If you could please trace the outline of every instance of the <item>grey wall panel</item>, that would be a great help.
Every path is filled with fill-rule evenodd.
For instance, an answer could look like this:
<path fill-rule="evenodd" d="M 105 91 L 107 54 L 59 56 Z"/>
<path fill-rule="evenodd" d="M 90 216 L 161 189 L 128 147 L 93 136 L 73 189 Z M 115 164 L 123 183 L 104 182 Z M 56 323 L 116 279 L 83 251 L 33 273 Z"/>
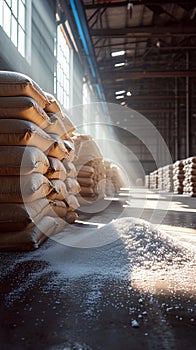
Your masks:
<path fill-rule="evenodd" d="M 34 0 L 32 4 L 32 43 L 31 52 L 32 56 L 31 62 L 31 66 L 34 79 L 40 84 L 42 88 L 49 92 L 53 93 L 54 83 L 54 67 L 55 63 L 54 50 L 54 41 L 56 28 L 55 23 L 55 12 L 56 6 L 54 0 L 53 2 L 45 0 Z"/>
<path fill-rule="evenodd" d="M 17 49 L 13 44 L 2 28 L 0 26 L 0 69 L 2 70 L 6 70 L 17 71 L 25 74 L 30 75 L 31 71 L 31 68 L 27 61 L 21 56 Z"/>
<path fill-rule="evenodd" d="M 73 55 L 73 98 L 72 100 L 73 106 L 82 104 L 83 102 L 83 77 L 84 73 L 83 68 L 75 53 Z"/>

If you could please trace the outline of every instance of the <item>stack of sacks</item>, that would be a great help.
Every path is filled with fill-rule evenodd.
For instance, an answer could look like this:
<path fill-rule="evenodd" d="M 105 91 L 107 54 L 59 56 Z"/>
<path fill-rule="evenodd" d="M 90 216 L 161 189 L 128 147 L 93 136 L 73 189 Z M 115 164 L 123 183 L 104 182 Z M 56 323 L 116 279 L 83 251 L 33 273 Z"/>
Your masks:
<path fill-rule="evenodd" d="M 49 168 L 49 163 L 46 153 L 55 149 L 57 146 L 52 137 L 43 130 L 52 124 L 50 119 L 43 109 L 49 104 L 47 97 L 37 84 L 28 77 L 19 73 L 11 72 L 0 72 L 0 184 L 0 226 L 1 230 L 0 239 L 0 249 L 7 250 L 15 249 L 26 250 L 37 248 L 49 235 L 53 234 L 58 226 L 58 221 L 51 217 L 51 207 L 46 197 L 54 190 L 53 184 L 45 176 Z"/>
<path fill-rule="evenodd" d="M 169 164 L 171 165 L 164 166 L 163 169 L 163 190 L 167 192 L 172 192 L 173 190 L 173 164 Z"/>
<path fill-rule="evenodd" d="M 150 187 L 150 176 L 149 175 L 145 175 L 145 187 L 149 189 Z"/>
<path fill-rule="evenodd" d="M 112 164 L 111 171 L 111 180 L 114 187 L 115 194 L 116 193 L 118 193 L 123 184 L 122 181 L 121 175 L 120 174 L 120 170 L 117 166 L 113 165 Z"/>
<path fill-rule="evenodd" d="M 104 164 L 105 164 L 106 172 L 106 187 L 105 192 L 107 196 L 111 196 L 119 192 L 121 187 L 123 186 L 123 182 L 120 173 L 120 169 L 115 165 L 108 161 L 105 161 Z"/>
<path fill-rule="evenodd" d="M 181 194 L 183 193 L 183 189 L 184 173 L 184 163 L 181 159 L 180 161 L 176 161 L 173 166 L 173 184 L 174 188 L 173 189 L 175 194 Z"/>
<path fill-rule="evenodd" d="M 75 162 L 76 167 L 77 171 L 77 179 L 81 187 L 80 196 L 78 197 L 79 203 L 92 202 L 98 199 L 104 198 L 105 192 L 105 176 L 106 178 L 104 162 L 99 148 L 95 141 L 94 141 L 90 135 L 79 135 L 79 134 L 75 136 L 76 151 L 78 159 Z"/>
<path fill-rule="evenodd" d="M 157 185 L 159 190 L 163 190 L 164 188 L 164 180 L 163 171 L 163 167 L 162 167 L 158 169 L 158 177 L 157 182 L 158 180 L 158 185 Z"/>
<path fill-rule="evenodd" d="M 112 166 L 111 162 L 107 161 L 105 161 L 104 164 L 105 164 L 106 174 L 106 183 L 105 192 L 107 196 L 113 196 L 115 192 L 114 183 L 113 185 L 112 176 Z"/>
<path fill-rule="evenodd" d="M 68 223 L 72 223 L 79 217 L 75 211 L 80 206 L 76 197 L 80 190 L 80 187 L 76 179 L 77 173 L 73 162 L 75 158 L 75 149 L 73 133 L 75 128 L 71 121 L 62 109 L 56 99 L 50 94 L 46 93 L 46 95 L 49 100 L 50 104 L 45 107 L 45 111 L 52 122 L 52 124 L 46 128 L 47 133 L 56 140 L 58 147 L 55 149 L 50 149 L 48 153 L 48 158 L 50 165 L 48 173 L 46 175 L 54 187 L 54 190 L 48 195 L 48 199 L 52 200 L 52 204 L 55 212 L 58 216 L 65 219 Z"/>
<path fill-rule="evenodd" d="M 184 160 L 184 173 L 183 190 L 183 194 L 187 194 L 193 197 L 196 197 L 196 157 L 191 157 Z"/>
<path fill-rule="evenodd" d="M 151 189 L 157 189 L 158 187 L 158 170 L 156 170 L 150 173 L 150 183 Z"/>

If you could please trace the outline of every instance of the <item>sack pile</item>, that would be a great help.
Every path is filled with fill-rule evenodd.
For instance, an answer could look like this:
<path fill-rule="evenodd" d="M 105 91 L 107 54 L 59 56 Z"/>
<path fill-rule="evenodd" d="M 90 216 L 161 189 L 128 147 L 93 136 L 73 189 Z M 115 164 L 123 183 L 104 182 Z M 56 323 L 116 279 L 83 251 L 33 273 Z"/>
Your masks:
<path fill-rule="evenodd" d="M 56 197 L 57 193 L 62 199 L 62 194 L 67 195 L 65 183 L 61 180 L 65 178 L 66 171 L 61 161 L 72 153 L 66 143 L 68 141 L 70 147 L 74 145 L 66 129 L 66 121 L 57 115 L 50 115 L 47 110 L 53 105 L 48 97 L 35 82 L 25 75 L 13 72 L 0 71 L 0 180 L 1 184 L 0 189 L 0 227 L 1 231 L 0 240 L 0 248 L 4 250 L 29 250 L 37 248 L 48 236 L 62 229 L 62 221 L 57 220 L 56 211 Z M 51 169 L 55 168 L 58 161 L 61 165 L 59 170 L 60 178 L 55 182 L 56 178 L 51 178 Z M 64 186 L 60 185 L 58 181 L 62 182 Z"/>
<path fill-rule="evenodd" d="M 111 196 L 119 192 L 121 187 L 123 186 L 123 182 L 120 173 L 120 169 L 115 165 L 108 161 L 105 161 L 104 163 L 106 171 L 106 186 L 105 192 L 107 196 Z"/>
<path fill-rule="evenodd" d="M 173 190 L 173 164 L 171 164 L 164 166 L 162 169 L 162 181 L 163 187 L 162 189 L 167 192 L 172 192 Z"/>
<path fill-rule="evenodd" d="M 45 107 L 45 111 L 53 124 L 46 128 L 47 133 L 55 140 L 56 147 L 51 148 L 48 153 L 49 166 L 49 170 L 46 176 L 50 181 L 54 187 L 54 190 L 48 195 L 48 199 L 52 201 L 52 204 L 55 214 L 64 219 L 69 223 L 73 223 L 79 217 L 75 211 L 80 206 L 76 197 L 80 190 L 80 187 L 76 179 L 77 173 L 73 163 L 76 156 L 73 131 L 75 131 L 75 127 L 69 118 L 63 110 L 55 98 L 52 94 L 45 93 L 50 103 Z"/>
<path fill-rule="evenodd" d="M 115 193 L 115 189 L 114 185 L 112 181 L 112 167 L 111 162 L 107 161 L 104 161 L 104 163 L 106 171 L 106 183 L 105 190 L 106 196 L 110 196 L 110 197 L 114 195 Z"/>
<path fill-rule="evenodd" d="M 145 175 L 145 187 L 149 189 L 150 189 L 150 175 Z"/>
<path fill-rule="evenodd" d="M 157 178 L 158 182 L 158 187 L 156 187 L 160 190 L 164 190 L 164 185 L 165 187 L 164 180 L 164 167 L 160 167 L 162 168 L 158 168 L 158 180 Z"/>
<path fill-rule="evenodd" d="M 158 169 L 152 172 L 148 175 L 147 174 L 148 178 L 146 176 L 146 186 L 151 189 L 157 189 L 169 192 L 173 191 L 173 165 L 171 164 L 166 166 L 165 166 Z"/>
<path fill-rule="evenodd" d="M 77 179 L 79 183 L 81 189 L 80 194 L 78 198 L 79 203 L 85 204 L 85 201 L 89 202 L 93 202 L 99 199 L 104 198 L 105 192 L 105 176 L 106 178 L 104 163 L 102 155 L 100 150 L 94 139 L 89 135 L 84 135 L 78 134 L 75 138 L 76 151 L 77 155 L 77 161 L 76 159 L 75 164 L 77 171 Z"/>
<path fill-rule="evenodd" d="M 157 189 L 158 187 L 158 170 L 156 170 L 150 173 L 150 188 L 153 189 Z"/>
<path fill-rule="evenodd" d="M 183 194 L 187 194 L 193 197 L 196 197 L 196 157 L 191 157 L 184 160 L 184 173 L 183 190 Z"/>
<path fill-rule="evenodd" d="M 181 159 L 180 161 L 176 161 L 173 166 L 173 189 L 175 194 L 183 194 L 183 190 L 184 172 L 184 163 Z"/>

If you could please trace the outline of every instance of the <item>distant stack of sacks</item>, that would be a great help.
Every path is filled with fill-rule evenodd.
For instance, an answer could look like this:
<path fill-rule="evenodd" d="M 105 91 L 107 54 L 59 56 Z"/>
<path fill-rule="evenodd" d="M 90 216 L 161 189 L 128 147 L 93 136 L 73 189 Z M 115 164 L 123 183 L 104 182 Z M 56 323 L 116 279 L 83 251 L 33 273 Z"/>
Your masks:
<path fill-rule="evenodd" d="M 163 172 L 164 174 L 164 169 L 162 166 L 160 169 L 159 167 L 157 174 L 158 178 L 157 179 L 158 183 L 157 184 L 157 188 L 160 190 L 164 190 L 164 179 Z"/>
<path fill-rule="evenodd" d="M 148 180 L 150 188 L 153 189 L 157 189 L 169 192 L 173 191 L 173 166 L 172 164 L 160 168 L 150 173 L 149 176 Z"/>
<path fill-rule="evenodd" d="M 107 161 L 104 161 L 104 163 L 106 171 L 106 183 L 105 192 L 107 196 L 113 196 L 115 192 L 115 188 L 113 183 L 112 180 L 112 167 L 111 162 Z"/>
<path fill-rule="evenodd" d="M 104 161 L 104 163 L 106 171 L 106 187 L 105 192 L 107 196 L 111 196 L 119 192 L 123 184 L 122 179 L 120 173 L 120 169 L 115 165 L 108 161 Z"/>
<path fill-rule="evenodd" d="M 167 192 L 172 192 L 173 190 L 173 164 L 169 164 L 169 165 L 163 167 L 163 190 Z"/>
<path fill-rule="evenodd" d="M 184 173 L 184 163 L 181 159 L 180 161 L 176 161 L 173 166 L 173 189 L 175 194 L 181 194 L 183 193 L 183 189 Z"/>
<path fill-rule="evenodd" d="M 145 187 L 149 189 L 150 187 L 150 175 L 145 175 Z"/>
<path fill-rule="evenodd" d="M 196 197 L 196 157 L 191 157 L 184 160 L 184 173 L 183 190 L 183 194 L 187 194 L 193 197 Z"/>
<path fill-rule="evenodd" d="M 112 172 L 111 176 L 112 182 L 114 186 L 115 193 L 117 193 L 121 190 L 120 189 L 123 185 L 122 179 L 121 177 L 120 170 L 116 165 L 112 165 Z"/>
<path fill-rule="evenodd" d="M 158 187 L 158 170 L 156 170 L 150 173 L 150 185 L 151 189 L 157 189 Z"/>
<path fill-rule="evenodd" d="M 85 204 L 85 202 L 93 202 L 99 199 L 104 198 L 105 192 L 105 176 L 106 178 L 104 163 L 102 155 L 100 150 L 98 146 L 95 141 L 90 135 L 86 135 L 77 134 L 75 137 L 75 141 L 77 157 L 75 164 L 77 171 L 77 179 L 81 189 L 78 199 L 79 203 Z"/>
<path fill-rule="evenodd" d="M 49 115 L 54 112 L 50 109 L 54 104 L 35 82 L 25 75 L 13 72 L 0 72 L 0 185 L 0 227 L 1 231 L 0 240 L 0 250 L 29 250 L 37 248 L 46 238 L 62 228 L 62 221 L 56 219 L 59 214 L 56 196 L 62 194 L 68 197 L 66 186 L 61 186 L 54 181 L 55 177 L 51 178 L 51 174 L 57 167 L 57 163 L 61 164 L 58 171 L 61 177 L 56 180 L 62 181 L 66 175 L 61 161 L 69 156 L 74 148 L 73 143 L 66 129 L 66 125 L 70 122 L 67 118 L 60 118 L 59 115 Z M 65 217 L 67 214 L 67 204 L 64 211 Z"/>

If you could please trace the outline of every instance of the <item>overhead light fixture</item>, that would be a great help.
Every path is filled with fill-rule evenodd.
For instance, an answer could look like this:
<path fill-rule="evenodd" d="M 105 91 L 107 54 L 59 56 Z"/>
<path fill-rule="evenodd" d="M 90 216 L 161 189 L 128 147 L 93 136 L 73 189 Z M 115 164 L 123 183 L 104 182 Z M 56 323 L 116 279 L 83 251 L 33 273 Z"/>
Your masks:
<path fill-rule="evenodd" d="M 127 91 L 123 90 L 118 90 L 120 91 L 116 91 L 115 94 L 116 95 L 121 95 L 125 93 Z"/>
<path fill-rule="evenodd" d="M 113 57 L 121 56 L 125 54 L 125 50 L 119 50 L 121 51 L 112 52 L 111 55 Z"/>
<path fill-rule="evenodd" d="M 126 95 L 129 96 L 131 96 L 133 94 L 129 91 L 127 91 Z"/>
<path fill-rule="evenodd" d="M 125 62 L 119 62 L 121 63 L 117 63 L 113 66 L 117 67 L 120 67 L 125 65 Z"/>
<path fill-rule="evenodd" d="M 116 99 L 123 99 L 124 97 L 124 95 L 118 95 L 117 94 Z"/>
<path fill-rule="evenodd" d="M 159 40 L 156 42 L 156 46 L 159 47 L 161 46 L 161 44 Z"/>
<path fill-rule="evenodd" d="M 126 104 L 125 100 L 124 102 L 123 100 L 120 104 L 123 106 L 127 105 Z"/>
<path fill-rule="evenodd" d="M 133 2 L 132 4 L 130 0 L 129 3 L 127 5 L 127 12 L 128 10 L 130 14 L 130 18 L 132 18 L 133 12 Z"/>

